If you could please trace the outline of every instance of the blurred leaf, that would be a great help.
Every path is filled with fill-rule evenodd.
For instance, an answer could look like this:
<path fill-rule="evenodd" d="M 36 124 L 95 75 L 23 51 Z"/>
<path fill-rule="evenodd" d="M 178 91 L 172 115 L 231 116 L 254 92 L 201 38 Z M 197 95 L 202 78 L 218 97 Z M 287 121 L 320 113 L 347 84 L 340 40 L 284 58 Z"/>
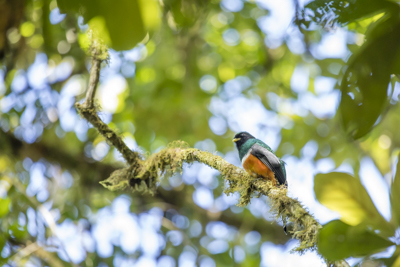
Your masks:
<path fill-rule="evenodd" d="M 85 8 L 85 9 L 90 5 L 89 1 L 71 0 L 57 0 L 57 5 L 60 11 L 60 12 L 64 13 L 69 12 L 74 12 L 78 13 L 80 12 L 84 12 L 87 10 L 78 10 L 81 8 Z"/>
<path fill-rule="evenodd" d="M 202 7 L 203 9 L 206 3 L 207 5 L 207 1 L 197 0 L 165 0 L 164 3 L 166 11 L 171 11 L 174 21 L 178 26 L 183 27 L 188 27 L 192 26 L 196 22 L 198 18 L 201 13 Z"/>
<path fill-rule="evenodd" d="M 391 186 L 391 191 L 390 195 L 391 199 L 392 215 L 397 222 L 397 225 L 400 225 L 400 158 L 399 158 L 396 171 L 396 175 L 393 182 Z"/>
<path fill-rule="evenodd" d="M 108 29 L 106 25 L 105 19 L 101 16 L 97 16 L 93 18 L 88 22 L 89 28 L 93 30 L 94 35 L 96 35 L 96 37 L 100 37 L 104 43 L 111 47 L 112 47 L 112 42 Z"/>
<path fill-rule="evenodd" d="M 6 240 L 4 235 L 2 234 L 0 234 L 0 251 L 2 251 L 5 244 L 6 244 Z M 0 262 L 1 264 L 1 260 L 0 258 Z"/>
<path fill-rule="evenodd" d="M 362 226 L 351 226 L 339 220 L 334 220 L 323 226 L 318 235 L 318 249 L 321 254 L 329 260 L 332 261 L 340 260 L 349 257 L 355 257 L 372 254 L 380 251 L 394 244 L 393 243 L 367 230 Z"/>
<path fill-rule="evenodd" d="M 341 87 L 342 94 L 339 108 L 344 126 L 347 131 L 353 138 L 357 139 L 363 136 L 371 130 L 376 123 L 383 110 L 384 105 L 388 102 L 387 90 L 391 75 L 396 72 L 394 64 L 399 55 L 400 47 L 400 36 L 398 33 L 400 30 L 400 23 L 398 19 L 393 19 L 387 16 L 381 19 L 371 32 L 367 36 L 367 42 L 360 48 L 358 52 L 353 54 L 349 60 L 349 65 L 342 80 Z"/>
<path fill-rule="evenodd" d="M 317 174 L 315 178 L 314 189 L 318 201 L 330 209 L 339 213 L 342 221 L 350 225 L 355 226 L 363 223 L 374 227 L 380 230 L 388 236 L 393 236 L 394 230 L 392 226 L 380 215 L 365 189 L 359 180 L 346 173 L 332 172 L 333 173 L 321 174 Z"/>
<path fill-rule="evenodd" d="M 16 222 L 9 227 L 10 235 L 11 233 L 12 237 L 18 240 L 23 240 L 28 234 L 27 229 L 27 225 L 23 226 L 21 226 Z"/>
<path fill-rule="evenodd" d="M 64 13 L 69 12 L 73 12 L 78 14 L 82 13 L 86 23 L 87 23 L 96 17 L 96 22 L 91 25 L 94 29 L 106 43 L 108 45 L 116 50 L 127 50 L 133 48 L 139 42 L 143 40 L 146 34 L 138 1 L 124 0 L 116 1 L 98 0 L 100 1 L 91 0 L 83 1 L 57 0 L 60 11 Z M 103 19 L 105 23 L 99 23 Z"/>
<path fill-rule="evenodd" d="M 382 262 L 387 266 L 396 267 L 400 267 L 400 247 L 398 246 L 397 246 L 395 251 L 391 257 L 389 258 L 378 258 L 377 260 Z"/>
<path fill-rule="evenodd" d="M 335 0 L 315 0 L 306 5 L 305 8 L 306 17 L 302 23 L 308 25 L 310 20 L 311 20 L 319 24 L 323 24 L 324 27 L 332 27 L 337 23 L 344 24 L 383 12 L 388 11 L 393 11 L 393 8 L 399 8 L 396 4 L 383 0 L 379 1 L 373 0 L 353 0 L 349 1 Z M 307 10 L 312 11 L 311 15 Z"/>
<path fill-rule="evenodd" d="M 10 198 L 6 198 L 4 199 L 0 199 L 0 218 L 8 214 L 9 210 L 10 202 L 11 202 Z"/>
<path fill-rule="evenodd" d="M 85 51 L 87 51 L 90 47 L 90 42 L 89 38 L 87 34 L 83 34 L 81 32 L 78 36 L 78 42 L 81 48 Z"/>
<path fill-rule="evenodd" d="M 143 22 L 147 29 L 152 30 L 153 30 L 159 27 L 161 23 L 161 15 L 162 15 L 159 9 L 158 1 L 156 0 L 138 0 L 142 16 Z"/>

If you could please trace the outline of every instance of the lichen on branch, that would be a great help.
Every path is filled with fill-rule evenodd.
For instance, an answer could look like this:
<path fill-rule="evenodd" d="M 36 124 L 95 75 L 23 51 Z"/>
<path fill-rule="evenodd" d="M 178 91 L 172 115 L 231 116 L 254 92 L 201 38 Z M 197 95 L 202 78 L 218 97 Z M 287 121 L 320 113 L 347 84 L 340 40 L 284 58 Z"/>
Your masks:
<path fill-rule="evenodd" d="M 188 163 L 199 162 L 207 165 L 219 171 L 226 182 L 227 186 L 224 192 L 229 195 L 235 192 L 240 192 L 239 206 L 244 206 L 249 203 L 255 192 L 269 197 L 271 211 L 277 218 L 281 218 L 286 222 L 293 223 L 293 237 L 300 240 L 300 244 L 295 250 L 301 252 L 308 250 L 314 250 L 316 247 L 316 238 L 320 225 L 301 205 L 298 200 L 291 198 L 287 196 L 287 188 L 283 186 L 279 187 L 274 186 L 271 182 L 261 179 L 255 179 L 239 168 L 229 163 L 219 156 L 208 152 L 192 148 L 187 148 L 184 142 L 177 141 L 170 145 L 166 148 L 158 152 L 153 154 L 139 166 L 135 176 L 131 176 L 130 171 L 117 171 L 112 174 L 111 177 L 100 183 L 107 188 L 113 190 L 119 190 L 129 188 L 129 179 L 153 179 L 152 183 L 156 183 L 161 177 L 167 173 L 181 172 L 184 162 Z M 150 187 L 155 189 L 155 186 Z"/>
<path fill-rule="evenodd" d="M 97 86 L 99 79 L 101 65 L 102 61 L 106 61 L 108 58 L 108 51 L 106 46 L 101 42 L 97 41 L 93 41 L 91 46 L 89 50 L 91 52 L 92 56 L 90 76 L 85 102 L 81 105 L 85 108 L 93 108 L 94 104 L 94 97 L 96 92 Z"/>

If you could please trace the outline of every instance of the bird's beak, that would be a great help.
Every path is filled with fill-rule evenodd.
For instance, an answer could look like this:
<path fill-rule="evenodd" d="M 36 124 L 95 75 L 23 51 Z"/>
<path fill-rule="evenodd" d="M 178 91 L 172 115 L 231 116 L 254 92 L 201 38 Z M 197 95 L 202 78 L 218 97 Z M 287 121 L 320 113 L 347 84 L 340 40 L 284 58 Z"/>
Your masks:
<path fill-rule="evenodd" d="M 239 141 L 241 138 L 235 138 L 231 141 L 235 142 Z"/>

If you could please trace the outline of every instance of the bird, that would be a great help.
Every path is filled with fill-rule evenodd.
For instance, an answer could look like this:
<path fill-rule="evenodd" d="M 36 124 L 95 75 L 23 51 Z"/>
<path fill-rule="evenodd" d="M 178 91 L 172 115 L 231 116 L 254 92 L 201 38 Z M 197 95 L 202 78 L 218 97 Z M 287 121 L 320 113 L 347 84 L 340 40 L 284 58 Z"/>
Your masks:
<path fill-rule="evenodd" d="M 282 185 L 287 186 L 285 162 L 278 158 L 270 147 L 262 141 L 256 138 L 248 132 L 239 132 L 234 137 L 232 141 L 236 144 L 243 167 L 252 177 L 261 178 L 272 181 L 273 185 Z"/>

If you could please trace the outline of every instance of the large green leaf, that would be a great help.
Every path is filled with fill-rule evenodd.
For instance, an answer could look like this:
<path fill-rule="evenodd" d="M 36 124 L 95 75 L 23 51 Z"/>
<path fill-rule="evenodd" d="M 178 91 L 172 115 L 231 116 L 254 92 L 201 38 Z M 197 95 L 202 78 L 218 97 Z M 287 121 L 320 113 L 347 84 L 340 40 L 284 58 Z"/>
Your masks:
<path fill-rule="evenodd" d="M 146 33 L 142 19 L 142 16 L 139 4 L 137 0 L 120 0 L 116 1 L 104 0 L 88 0 L 84 1 L 72 0 L 57 0 L 57 2 L 61 12 L 69 12 L 80 13 L 84 18 L 86 23 L 91 22 L 91 27 L 98 31 L 98 33 L 103 40 L 106 41 L 109 46 L 117 50 L 125 50 L 130 49 L 137 45 L 137 43 L 144 39 Z"/>
<path fill-rule="evenodd" d="M 319 174 L 315 176 L 314 190 L 318 201 L 330 209 L 339 213 L 342 221 L 350 225 L 355 226 L 361 224 L 366 224 L 380 230 L 384 236 L 392 236 L 394 233 L 394 229 L 380 214 L 377 210 L 365 189 L 359 180 L 346 173 L 332 172 L 333 173 Z"/>
<path fill-rule="evenodd" d="M 396 73 L 395 65 L 400 49 L 400 34 L 400 23 L 398 19 L 385 15 L 367 35 L 367 41 L 357 52 L 353 54 L 349 60 L 349 64 L 341 82 L 341 102 L 339 107 L 344 127 L 351 136 L 356 139 L 361 137 L 368 133 L 373 127 L 382 113 L 384 107 L 388 100 L 387 89 L 391 78 L 391 74 Z"/>
<path fill-rule="evenodd" d="M 393 243 L 369 231 L 362 226 L 351 226 L 339 220 L 335 220 L 328 223 L 319 231 L 318 240 L 318 249 L 322 256 L 331 261 L 340 260 L 349 257 L 353 257 L 369 255 L 380 251 L 394 244 Z"/>
<path fill-rule="evenodd" d="M 400 226 L 400 158 L 399 158 L 396 171 L 396 175 L 394 179 L 393 183 L 391 186 L 391 199 L 392 215 L 396 221 L 398 226 L 399 224 Z"/>

